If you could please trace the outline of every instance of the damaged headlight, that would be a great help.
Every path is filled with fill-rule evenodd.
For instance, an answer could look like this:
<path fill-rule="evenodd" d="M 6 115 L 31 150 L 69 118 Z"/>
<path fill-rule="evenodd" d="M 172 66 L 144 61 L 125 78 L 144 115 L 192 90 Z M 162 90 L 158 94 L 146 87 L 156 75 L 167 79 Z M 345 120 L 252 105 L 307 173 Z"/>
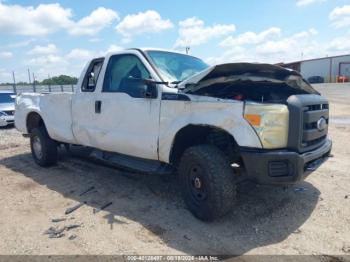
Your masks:
<path fill-rule="evenodd" d="M 287 147 L 288 138 L 289 118 L 289 111 L 286 105 L 276 104 L 267 104 L 249 103 L 245 103 L 244 117 L 252 126 L 255 130 L 259 137 L 263 147 L 269 149 L 283 148 Z"/>

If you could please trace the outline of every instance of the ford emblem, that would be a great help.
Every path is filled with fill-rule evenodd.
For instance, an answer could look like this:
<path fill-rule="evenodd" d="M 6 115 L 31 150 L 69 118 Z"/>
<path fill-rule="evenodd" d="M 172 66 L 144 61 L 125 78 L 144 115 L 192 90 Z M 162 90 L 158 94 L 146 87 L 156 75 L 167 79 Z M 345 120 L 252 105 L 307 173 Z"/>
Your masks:
<path fill-rule="evenodd" d="M 319 131 L 323 131 L 326 127 L 327 126 L 327 122 L 325 118 L 323 117 L 321 117 L 317 122 L 317 128 Z"/>

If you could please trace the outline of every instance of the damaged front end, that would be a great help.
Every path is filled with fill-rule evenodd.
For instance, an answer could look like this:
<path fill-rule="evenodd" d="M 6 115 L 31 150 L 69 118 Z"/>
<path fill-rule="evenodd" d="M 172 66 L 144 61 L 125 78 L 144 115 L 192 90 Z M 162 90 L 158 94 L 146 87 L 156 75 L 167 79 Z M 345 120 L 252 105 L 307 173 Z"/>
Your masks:
<path fill-rule="evenodd" d="M 249 178 L 263 184 L 277 184 L 294 183 L 300 180 L 313 171 L 327 159 L 332 147 L 332 143 L 327 137 L 328 133 L 329 109 L 328 101 L 315 90 L 311 86 L 299 73 L 276 66 L 265 64 L 258 64 L 241 63 L 237 64 L 225 64 L 212 67 L 192 77 L 179 85 L 183 92 L 189 94 L 242 101 L 244 105 L 243 115 L 253 128 L 261 141 L 262 149 L 240 147 L 240 153 Z"/>
<path fill-rule="evenodd" d="M 263 148 L 270 149 L 286 148 L 288 145 L 289 120 L 288 98 L 294 95 L 304 95 L 308 94 L 319 95 L 319 93 L 315 90 L 303 79 L 299 73 L 276 66 L 268 64 L 234 63 L 230 64 L 224 64 L 211 67 L 185 81 L 178 86 L 184 93 L 203 96 L 208 96 L 223 99 L 229 99 L 241 101 L 245 102 L 244 111 L 244 117 L 254 129 L 259 137 Z"/>
<path fill-rule="evenodd" d="M 263 103 L 285 103 L 288 98 L 292 95 L 307 94 L 320 94 L 315 90 L 303 79 L 299 73 L 273 65 L 267 64 L 236 63 L 225 64 L 217 65 L 209 68 L 179 84 L 178 86 L 184 93 L 207 96 L 225 99 L 230 99 Z"/>

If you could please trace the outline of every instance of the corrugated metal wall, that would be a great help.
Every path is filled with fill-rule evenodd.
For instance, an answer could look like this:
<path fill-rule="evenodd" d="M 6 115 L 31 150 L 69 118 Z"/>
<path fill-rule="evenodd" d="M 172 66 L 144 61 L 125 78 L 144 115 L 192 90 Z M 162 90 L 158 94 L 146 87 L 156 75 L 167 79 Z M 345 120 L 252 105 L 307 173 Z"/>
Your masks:
<path fill-rule="evenodd" d="M 326 82 L 336 82 L 336 77 L 338 76 L 341 68 L 341 73 L 350 78 L 350 55 L 346 56 L 336 57 L 331 57 L 322 59 L 306 61 L 302 61 L 300 67 L 301 73 L 303 77 L 307 79 L 313 76 L 322 76 Z M 340 64 L 344 62 L 346 64 Z"/>

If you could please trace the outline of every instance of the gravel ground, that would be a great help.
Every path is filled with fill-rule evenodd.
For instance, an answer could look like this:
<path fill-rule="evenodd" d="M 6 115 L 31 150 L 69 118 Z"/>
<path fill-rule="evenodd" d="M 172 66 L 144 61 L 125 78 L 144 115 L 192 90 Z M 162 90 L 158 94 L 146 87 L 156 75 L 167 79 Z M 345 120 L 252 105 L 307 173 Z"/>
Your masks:
<path fill-rule="evenodd" d="M 350 135 L 350 85 L 320 85 L 316 87 L 331 100 L 331 116 L 330 135 L 334 142 L 333 157 L 302 183 L 288 187 L 278 187 L 260 186 L 249 183 L 240 184 L 237 202 L 233 213 L 214 223 L 204 223 L 195 219 L 185 207 L 180 195 L 176 177 L 133 174 L 95 164 L 84 158 L 70 156 L 63 152 L 58 165 L 47 169 L 41 168 L 34 164 L 30 154 L 29 141 L 12 128 L 0 129 L 0 254 L 150 254 L 291 254 L 307 254 L 350 255 Z M 69 215 L 65 215 L 65 209 L 85 202 L 85 204 Z M 61 234 L 44 234 L 51 227 L 55 227 L 50 231 L 64 229 Z M 80 193 L 94 185 L 94 190 L 81 196 Z M 103 210 L 98 209 L 109 201 L 114 203 Z M 54 223 L 52 219 L 67 219 Z M 68 231 L 70 225 L 80 225 Z"/>

